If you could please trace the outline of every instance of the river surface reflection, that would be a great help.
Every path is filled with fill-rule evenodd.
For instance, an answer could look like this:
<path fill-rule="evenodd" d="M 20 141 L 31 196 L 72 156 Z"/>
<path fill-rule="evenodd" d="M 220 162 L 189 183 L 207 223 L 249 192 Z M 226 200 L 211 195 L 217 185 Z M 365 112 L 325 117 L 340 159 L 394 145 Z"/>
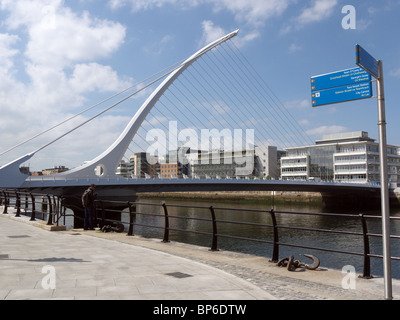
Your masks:
<path fill-rule="evenodd" d="M 215 213 L 217 221 L 237 221 L 269 225 L 272 223 L 270 214 L 266 211 L 271 210 L 271 204 L 251 201 L 230 201 L 166 200 L 169 216 L 189 217 L 195 219 L 186 219 L 170 218 L 170 228 L 180 231 L 170 230 L 170 240 L 203 246 L 211 248 L 212 242 L 212 235 L 202 233 L 212 233 L 212 223 L 200 219 L 211 219 L 209 206 L 230 208 L 259 209 L 265 212 L 238 211 L 215 209 Z M 334 250 L 363 253 L 363 238 L 359 235 L 355 235 L 328 233 L 290 229 L 279 229 L 279 242 Z M 295 214 L 278 214 L 276 215 L 277 225 L 356 232 L 362 232 L 361 222 L 359 218 L 331 216 L 319 216 Z M 162 207 L 148 204 L 162 202 L 157 199 L 140 199 L 138 204 L 136 209 L 138 213 L 134 218 L 134 234 L 152 238 L 163 238 L 164 230 L 164 220 Z M 280 246 L 279 253 L 279 259 L 293 254 L 295 258 L 307 263 L 313 262 L 301 254 L 314 254 L 320 259 L 322 267 L 340 269 L 347 265 L 353 265 L 358 273 L 363 273 L 363 257 L 340 253 L 327 252 L 302 248 Z M 273 240 L 273 229 L 267 226 L 245 225 L 218 222 L 218 234 L 271 241 Z M 218 240 L 218 249 L 248 253 L 261 256 L 272 257 L 273 244 L 228 238 L 219 235 Z M 324 212 L 321 208 L 315 205 L 289 205 L 278 204 L 273 206 L 276 211 L 307 212 Z M 381 220 L 376 219 L 367 219 L 368 233 L 375 234 L 382 234 Z M 382 237 L 370 237 L 371 254 L 382 255 Z M 376 276 L 382 276 L 382 259 L 371 257 L 371 273 Z M 391 243 L 392 257 L 400 257 L 400 240 L 393 239 Z M 391 235 L 400 235 L 400 219 L 391 222 Z M 400 261 L 392 261 L 393 277 L 400 279 Z M 391 209 L 391 216 L 400 218 L 400 210 Z M 380 216 L 380 211 L 361 212 L 368 215 Z M 122 221 L 129 222 L 129 216 L 127 211 L 122 214 Z M 173 207 L 177 205 L 207 207 L 205 208 Z M 161 228 L 145 227 L 139 225 L 157 226 Z M 362 213 L 357 211 L 345 213 L 358 214 Z M 138 214 L 147 212 L 149 215 Z M 195 231 L 200 233 L 186 232 Z"/>

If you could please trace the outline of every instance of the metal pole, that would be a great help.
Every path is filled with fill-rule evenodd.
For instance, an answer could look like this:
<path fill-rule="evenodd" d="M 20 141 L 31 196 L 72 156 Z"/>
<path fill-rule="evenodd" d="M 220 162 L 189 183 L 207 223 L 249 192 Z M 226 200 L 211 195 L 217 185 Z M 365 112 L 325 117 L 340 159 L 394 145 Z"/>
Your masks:
<path fill-rule="evenodd" d="M 377 81 L 378 111 L 378 115 L 379 137 L 380 141 L 379 145 L 380 153 L 380 165 L 381 187 L 381 199 L 382 221 L 383 254 L 384 288 L 385 299 L 390 300 L 392 299 L 392 283 L 391 260 L 390 235 L 390 217 L 389 198 L 388 181 L 387 158 L 386 118 L 385 113 L 385 99 L 384 90 L 383 67 L 382 61 L 378 60 L 379 74 Z"/>

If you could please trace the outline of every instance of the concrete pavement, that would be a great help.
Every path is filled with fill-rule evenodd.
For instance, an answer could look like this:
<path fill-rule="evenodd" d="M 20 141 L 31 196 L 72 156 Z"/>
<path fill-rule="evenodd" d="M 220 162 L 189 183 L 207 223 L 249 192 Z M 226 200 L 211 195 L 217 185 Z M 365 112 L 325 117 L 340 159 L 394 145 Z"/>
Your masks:
<path fill-rule="evenodd" d="M 166 244 L 157 239 L 147 239 L 136 236 L 130 237 L 123 234 L 94 231 L 84 231 L 80 229 L 64 231 L 47 231 L 44 222 L 32 222 L 24 216 L 18 218 L 13 213 L 6 215 L 0 213 L 0 300 L 41 299 L 50 299 L 97 300 L 101 299 L 158 300 L 319 300 L 383 300 L 383 278 L 377 278 L 368 280 L 355 278 L 355 288 L 345 290 L 341 285 L 344 277 L 341 271 L 327 269 L 322 266 L 316 271 L 308 271 L 290 272 L 269 262 L 267 258 L 225 251 L 212 252 L 203 247 L 171 242 Z M 393 280 L 393 294 L 395 299 L 400 299 L 400 281 Z"/>
<path fill-rule="evenodd" d="M 38 299 L 129 299 L 152 300 L 210 300 L 215 299 L 242 300 L 273 299 L 273 296 L 249 282 L 213 267 L 170 254 L 120 242 L 88 236 L 82 232 L 51 232 L 30 225 L 27 217 L 14 218 L 10 215 L 0 215 L 0 299 L 5 300 Z M 52 274 L 55 274 L 55 285 L 52 289 Z"/>

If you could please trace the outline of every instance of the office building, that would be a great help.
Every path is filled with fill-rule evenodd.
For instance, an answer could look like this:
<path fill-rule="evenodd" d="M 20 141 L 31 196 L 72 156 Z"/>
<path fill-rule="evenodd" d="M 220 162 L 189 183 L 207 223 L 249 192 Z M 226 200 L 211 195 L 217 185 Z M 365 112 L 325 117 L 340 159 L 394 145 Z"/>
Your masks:
<path fill-rule="evenodd" d="M 369 137 L 367 132 L 361 131 L 354 132 L 324 135 L 322 140 L 316 141 L 315 145 L 292 148 L 287 148 L 287 155 L 281 158 L 281 178 L 285 180 L 314 180 L 344 182 L 359 183 L 380 183 L 380 177 L 379 144 L 373 139 Z M 400 185 L 400 154 L 398 146 L 388 145 L 387 148 L 389 181 L 395 185 Z"/>

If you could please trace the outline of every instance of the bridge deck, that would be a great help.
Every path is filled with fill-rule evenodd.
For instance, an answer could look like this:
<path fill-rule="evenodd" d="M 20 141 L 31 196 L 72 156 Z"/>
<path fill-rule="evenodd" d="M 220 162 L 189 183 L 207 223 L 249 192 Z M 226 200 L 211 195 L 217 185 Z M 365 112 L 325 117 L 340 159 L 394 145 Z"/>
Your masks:
<path fill-rule="evenodd" d="M 52 188 L 51 189 L 87 186 L 93 183 L 102 187 L 127 187 L 138 192 L 199 191 L 293 191 L 316 192 L 361 192 L 370 191 L 375 192 L 380 190 L 380 186 L 375 184 L 357 184 L 326 182 L 296 181 L 280 180 L 266 180 L 209 179 L 126 179 L 122 178 L 108 179 L 75 179 L 69 180 L 57 178 L 33 179 L 28 179 L 21 187 L 29 189 Z"/>

